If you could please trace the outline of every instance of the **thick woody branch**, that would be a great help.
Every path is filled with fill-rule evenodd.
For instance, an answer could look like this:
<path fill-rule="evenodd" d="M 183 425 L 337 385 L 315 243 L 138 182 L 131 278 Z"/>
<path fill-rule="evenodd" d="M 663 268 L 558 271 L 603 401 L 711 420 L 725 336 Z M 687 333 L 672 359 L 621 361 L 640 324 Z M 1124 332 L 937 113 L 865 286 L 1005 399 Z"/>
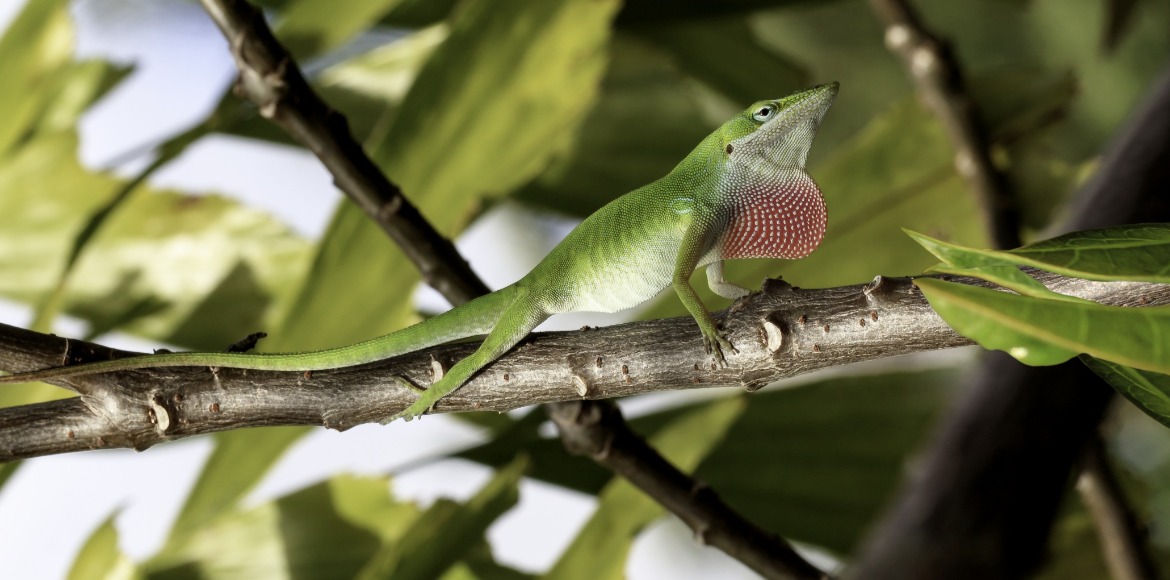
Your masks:
<path fill-rule="evenodd" d="M 626 479 L 673 513 L 690 528 L 700 542 L 718 548 L 740 561 L 765 578 L 821 579 L 829 576 L 805 560 L 783 539 L 760 528 L 738 514 L 722 501 L 715 491 L 680 471 L 668 462 L 627 426 L 616 406 L 598 404 L 594 401 L 571 401 L 547 406 L 550 417 L 561 432 L 565 445 L 571 452 L 588 456 Z"/>
<path fill-rule="evenodd" d="M 273 121 L 316 155 L 333 176 L 335 185 L 368 214 L 400 247 L 420 272 L 424 281 L 435 288 L 453 304 L 463 303 L 488 291 L 448 240 L 436 232 L 403 195 L 399 187 L 386 178 L 350 133 L 345 118 L 322 101 L 309 86 L 297 64 L 272 34 L 260 11 L 244 0 L 202 0 L 202 4 L 226 37 L 240 73 L 235 87 L 239 94 L 258 105 L 261 115 Z"/>
<path fill-rule="evenodd" d="M 905 0 L 869 0 L 873 10 L 884 23 L 886 45 L 902 58 L 918 90 L 919 96 L 942 124 L 955 151 L 955 167 L 979 198 L 994 245 L 1005 250 L 1020 246 L 1020 216 L 1018 202 L 1008 179 L 992 162 L 990 154 L 990 139 L 983 127 L 976 107 L 967 92 L 962 74 L 949 45 L 926 29 Z"/>
<path fill-rule="evenodd" d="M 679 318 L 632 323 L 585 331 L 535 334 L 439 404 L 436 412 L 503 411 L 534 404 L 617 397 L 653 391 L 732 386 L 752 391 L 777 380 L 854 362 L 971 344 L 943 323 L 908 278 L 879 278 L 870 284 L 815 290 L 795 289 L 780 281 L 766 281 L 763 291 L 718 314 L 739 352 L 721 369 L 706 353 L 694 319 Z M 59 381 L 84 394 L 77 399 L 0 409 L 0 461 L 96 448 L 127 447 L 141 450 L 159 442 L 200 434 L 255 426 L 320 425 L 340 430 L 389 417 L 414 401 L 414 393 L 400 386 L 394 377 L 401 376 L 421 385 L 429 384 L 433 364 L 445 368 L 469 354 L 477 345 L 464 343 L 444 346 L 365 365 L 310 373 L 174 367 L 78 376 Z M 0 359 L 4 370 L 16 372 L 57 365 L 67 348 L 74 362 L 129 356 L 127 352 L 0 325 Z M 1170 304 L 1170 286 L 1140 283 L 1100 283 L 1042 274 L 1037 277 L 1058 291 L 1111 304 L 1132 306 Z"/>

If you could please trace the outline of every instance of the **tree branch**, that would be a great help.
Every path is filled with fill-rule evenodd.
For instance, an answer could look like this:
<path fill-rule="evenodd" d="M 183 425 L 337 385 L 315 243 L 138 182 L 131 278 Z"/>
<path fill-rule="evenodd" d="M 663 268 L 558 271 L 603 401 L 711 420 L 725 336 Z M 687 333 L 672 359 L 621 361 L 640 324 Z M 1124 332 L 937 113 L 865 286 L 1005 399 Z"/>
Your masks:
<path fill-rule="evenodd" d="M 990 156 L 990 138 L 983 129 L 976 106 L 967 93 L 961 70 L 948 43 L 930 33 L 905 0 L 869 0 L 872 9 L 886 25 L 885 38 L 887 46 L 901 57 L 916 86 L 921 99 L 941 122 L 955 150 L 955 167 L 976 194 L 983 208 L 988 231 L 995 246 L 1003 250 L 1021 246 L 1019 230 L 1021 222 L 1018 201 L 1007 178 L 993 163 Z"/>
<path fill-rule="evenodd" d="M 424 281 L 440 292 L 453 304 L 460 304 L 488 292 L 487 288 L 458 253 L 451 242 L 436 232 L 402 193 L 399 187 L 386 178 L 350 133 L 344 116 L 327 106 L 309 86 L 297 64 L 273 35 L 260 12 L 245 0 L 200 0 L 226 38 L 240 73 L 235 89 L 241 96 L 257 104 L 261 115 L 279 125 L 297 141 L 313 152 L 333 176 L 335 185 L 368 214 L 399 246 L 420 272 Z"/>
<path fill-rule="evenodd" d="M 870 284 L 815 290 L 796 289 L 780 281 L 767 281 L 764 290 L 718 314 L 739 352 L 724 369 L 712 363 L 692 318 L 653 320 L 579 332 L 535 334 L 439 404 L 437 412 L 481 410 L 504 411 L 533 404 L 588 399 L 603 399 L 654 391 L 733 386 L 753 391 L 777 380 L 855 362 L 970 344 L 969 340 L 957 335 L 937 316 L 909 278 L 879 278 Z M 414 401 L 416 394 L 398 385 L 393 377 L 401 376 L 420 384 L 429 384 L 432 365 L 447 367 L 474 351 L 475 343 L 444 346 L 365 365 L 310 373 L 176 367 L 147 369 L 64 378 L 58 381 L 83 394 L 80 398 L 0 409 L 0 461 L 96 448 L 128 447 L 142 450 L 163 441 L 237 428 L 279 425 L 320 425 L 340 430 L 393 415 Z M 0 367 L 15 372 L 59 364 L 66 349 L 77 363 L 132 355 L 97 345 L 0 325 Z M 1038 278 L 1058 291 L 1106 303 L 1127 306 L 1170 304 L 1170 286 L 1142 283 L 1094 282 L 1038 273 Z"/>
<path fill-rule="evenodd" d="M 710 488 L 678 470 L 628 427 L 615 405 L 599 405 L 594 401 L 573 401 L 548 405 L 548 414 L 558 428 L 569 451 L 588 456 L 626 479 L 675 515 L 689 527 L 701 543 L 716 547 L 740 561 L 765 578 L 774 579 L 794 578 L 811 580 L 829 578 L 826 574 L 810 564 L 783 539 L 758 527 L 734 511 Z"/>
<path fill-rule="evenodd" d="M 1125 499 L 1125 495 L 1110 466 L 1105 448 L 1100 438 L 1095 438 L 1087 447 L 1081 473 L 1076 485 L 1082 500 L 1092 517 L 1111 578 L 1115 580 L 1150 580 L 1158 578 L 1157 570 L 1147 549 L 1146 530 L 1138 521 Z"/>

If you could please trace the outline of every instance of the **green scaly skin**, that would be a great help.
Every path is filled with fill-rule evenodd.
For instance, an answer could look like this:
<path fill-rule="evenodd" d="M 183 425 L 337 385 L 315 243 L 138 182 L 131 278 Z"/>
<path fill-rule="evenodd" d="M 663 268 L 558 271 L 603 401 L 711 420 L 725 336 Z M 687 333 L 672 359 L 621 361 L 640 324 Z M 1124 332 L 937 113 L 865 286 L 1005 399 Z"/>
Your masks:
<path fill-rule="evenodd" d="M 723 281 L 723 259 L 761 257 L 795 259 L 806 256 L 820 243 L 825 227 L 825 206 L 819 190 L 805 171 L 805 161 L 821 119 L 831 105 L 839 86 L 834 83 L 808 89 L 781 99 L 757 102 L 706 137 L 669 175 L 614 200 L 583 221 L 527 275 L 514 284 L 405 329 L 353 345 L 313 352 L 260 354 L 183 352 L 151 355 L 54 368 L 0 377 L 0 383 L 26 382 L 97 373 L 165 366 L 198 366 L 280 371 L 307 371 L 331 369 L 371 362 L 472 336 L 488 334 L 481 346 L 421 393 L 415 403 L 394 417 L 408 420 L 428 412 L 443 397 L 466 383 L 474 374 L 504 354 L 552 314 L 581 311 L 614 312 L 644 303 L 666 287 L 673 287 L 702 332 L 707 349 L 722 365 L 726 352 L 737 352 L 721 333 L 688 281 L 692 271 L 706 265 L 709 285 L 718 295 L 733 299 L 747 295 L 750 291 Z M 417 389 L 400 378 L 402 385 Z"/>

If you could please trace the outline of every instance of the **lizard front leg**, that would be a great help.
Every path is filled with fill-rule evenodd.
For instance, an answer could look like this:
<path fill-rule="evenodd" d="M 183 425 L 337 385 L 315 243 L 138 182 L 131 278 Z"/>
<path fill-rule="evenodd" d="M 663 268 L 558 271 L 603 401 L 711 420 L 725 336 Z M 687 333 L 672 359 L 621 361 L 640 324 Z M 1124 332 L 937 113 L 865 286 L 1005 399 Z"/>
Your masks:
<path fill-rule="evenodd" d="M 738 353 L 730 341 L 725 338 L 716 325 L 709 312 L 696 293 L 689 281 L 690 275 L 696 269 L 700 256 L 704 254 L 711 243 L 713 236 L 706 221 L 696 220 L 688 229 L 680 245 L 675 267 L 672 284 L 680 300 L 697 323 L 703 336 L 706 349 L 720 365 L 726 364 L 724 352 Z M 735 286 L 724 283 L 726 291 L 730 293 Z M 721 279 L 721 266 L 716 271 Z"/>

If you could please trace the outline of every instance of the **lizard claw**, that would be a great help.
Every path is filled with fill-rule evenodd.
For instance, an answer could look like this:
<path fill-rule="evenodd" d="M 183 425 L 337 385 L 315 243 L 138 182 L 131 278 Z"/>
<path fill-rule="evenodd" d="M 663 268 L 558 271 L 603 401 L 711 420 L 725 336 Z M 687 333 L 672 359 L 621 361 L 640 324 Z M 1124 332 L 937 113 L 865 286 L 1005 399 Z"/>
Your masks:
<path fill-rule="evenodd" d="M 738 354 L 738 350 L 732 345 L 733 344 L 718 332 L 711 336 L 704 336 L 704 340 L 706 352 L 712 355 L 716 362 L 722 367 L 726 367 L 726 359 L 724 353 L 725 350 L 733 354 Z"/>
<path fill-rule="evenodd" d="M 403 419 L 408 422 L 432 410 L 434 403 L 428 400 L 426 396 L 427 389 L 417 385 L 405 377 L 399 376 L 394 376 L 393 379 L 402 386 L 410 390 L 419 395 L 419 399 L 402 411 L 382 421 L 381 424 L 388 424 L 399 419 Z"/>

